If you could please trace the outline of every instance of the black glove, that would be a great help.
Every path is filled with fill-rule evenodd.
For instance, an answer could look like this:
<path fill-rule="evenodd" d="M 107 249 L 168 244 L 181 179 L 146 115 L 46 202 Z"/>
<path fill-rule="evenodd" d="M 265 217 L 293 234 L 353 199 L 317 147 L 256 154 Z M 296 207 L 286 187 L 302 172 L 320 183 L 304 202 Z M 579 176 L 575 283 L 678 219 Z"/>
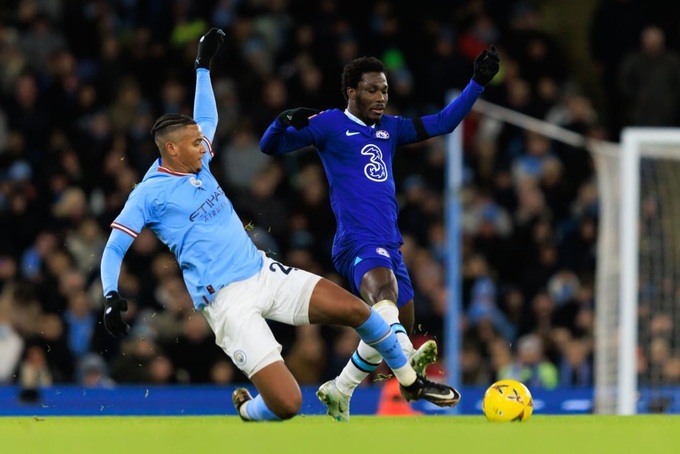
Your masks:
<path fill-rule="evenodd" d="M 122 313 L 128 310 L 127 300 L 121 298 L 117 291 L 111 291 L 106 296 L 105 301 L 104 324 L 107 331 L 114 337 L 124 337 L 130 330 L 130 326 L 124 321 Z"/>
<path fill-rule="evenodd" d="M 277 118 L 287 126 L 292 126 L 296 129 L 299 130 L 309 125 L 309 118 L 314 115 L 318 114 L 321 111 L 310 108 L 302 107 L 294 109 L 290 109 L 283 112 Z"/>
<path fill-rule="evenodd" d="M 225 38 L 225 34 L 220 28 L 213 28 L 200 38 L 198 46 L 198 51 L 195 63 L 195 69 L 202 68 L 210 70 L 211 61 Z"/>
<path fill-rule="evenodd" d="M 499 64 L 500 60 L 497 52 L 495 46 L 491 45 L 490 50 L 483 50 L 481 54 L 474 60 L 474 73 L 472 79 L 480 85 L 485 86 L 492 80 L 499 70 Z"/>

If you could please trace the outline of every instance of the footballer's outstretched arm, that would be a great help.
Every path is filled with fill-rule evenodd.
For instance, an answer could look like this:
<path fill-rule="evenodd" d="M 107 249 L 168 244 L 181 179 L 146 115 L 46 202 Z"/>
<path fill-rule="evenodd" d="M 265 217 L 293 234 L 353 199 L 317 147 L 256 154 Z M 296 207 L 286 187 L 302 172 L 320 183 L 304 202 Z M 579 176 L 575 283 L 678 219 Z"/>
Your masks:
<path fill-rule="evenodd" d="M 203 134 L 210 144 L 213 141 L 217 127 L 218 121 L 218 112 L 209 70 L 204 68 L 198 68 L 196 71 L 196 86 L 194 100 L 194 111 L 193 113 L 194 119 L 200 126 Z"/>
<path fill-rule="evenodd" d="M 218 114 L 216 102 L 211 81 L 210 72 L 211 64 L 225 38 L 225 34 L 220 28 L 212 28 L 200 38 L 198 45 L 197 55 L 194 65 L 196 72 L 196 86 L 194 100 L 194 107 L 193 116 L 195 121 L 200 125 L 202 132 L 208 143 L 211 157 L 212 155 L 212 148 L 211 144 L 214 138 L 218 121 Z"/>
<path fill-rule="evenodd" d="M 500 58 L 495 46 L 491 45 L 489 50 L 484 49 L 474 61 L 472 78 L 461 94 L 457 97 L 438 114 L 423 117 L 415 124 L 417 129 L 419 125 L 426 130 L 417 132 L 420 140 L 424 137 L 451 133 L 470 111 L 487 84 L 495 77 L 499 70 L 500 64 Z"/>
<path fill-rule="evenodd" d="M 265 154 L 272 155 L 278 155 L 298 150 L 311 145 L 315 145 L 314 138 L 308 127 L 298 130 L 285 124 L 278 116 L 268 128 L 263 135 L 260 141 L 260 148 Z"/>
<path fill-rule="evenodd" d="M 103 291 L 104 295 L 118 290 L 118 282 L 121 268 L 124 256 L 134 240 L 133 236 L 118 229 L 114 228 L 112 231 L 104 249 L 101 261 L 100 269 Z"/>
<path fill-rule="evenodd" d="M 121 230 L 114 228 L 105 247 L 102 258 L 101 265 L 101 275 L 103 290 L 105 297 L 105 308 L 103 319 L 105 329 L 114 337 L 124 337 L 129 333 L 130 327 L 126 321 L 123 314 L 127 311 L 128 307 L 127 301 L 117 291 L 122 262 L 125 254 L 134 240 L 136 234 L 133 236 Z M 117 224 L 114 221 L 113 227 Z"/>
<path fill-rule="evenodd" d="M 484 87 L 473 80 L 471 80 L 462 92 L 456 98 L 437 114 L 425 116 L 421 117 L 423 127 L 424 127 L 428 137 L 451 133 L 460 123 L 470 111 L 482 92 L 484 91 Z"/>

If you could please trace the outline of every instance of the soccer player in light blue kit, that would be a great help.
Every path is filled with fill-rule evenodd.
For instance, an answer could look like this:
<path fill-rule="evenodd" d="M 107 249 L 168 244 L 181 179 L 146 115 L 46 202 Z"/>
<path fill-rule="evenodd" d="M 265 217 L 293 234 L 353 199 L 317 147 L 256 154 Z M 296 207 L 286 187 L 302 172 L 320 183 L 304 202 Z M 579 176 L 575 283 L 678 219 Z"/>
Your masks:
<path fill-rule="evenodd" d="M 490 50 L 485 50 L 475 59 L 472 79 L 459 96 L 437 114 L 412 118 L 384 114 L 388 99 L 388 84 L 383 63 L 374 57 L 358 58 L 345 66 L 342 76 L 342 92 L 347 104 L 346 110 L 334 109 L 321 111 L 304 107 L 283 111 L 267 129 L 260 142 L 263 153 L 278 155 L 312 145 L 316 147 L 327 176 L 330 188 L 330 199 L 337 223 L 332 255 L 335 267 L 348 282 L 353 293 L 360 296 L 389 323 L 419 376 L 425 376 L 426 367 L 437 359 L 437 343 L 430 339 L 415 351 L 409 337 L 414 325 L 413 288 L 400 251 L 403 241 L 397 225 L 398 207 L 392 170 L 392 163 L 398 146 L 417 142 L 452 132 L 467 114 L 485 87 L 499 70 L 499 57 L 493 45 Z M 349 401 L 354 390 L 368 374 L 376 369 L 382 358 L 378 351 L 362 341 L 340 375 L 319 388 L 317 395 L 326 406 L 330 415 L 339 421 L 349 421 Z M 456 392 L 456 397 L 447 405 L 455 405 L 461 396 Z"/>
<path fill-rule="evenodd" d="M 299 412 L 302 398 L 298 384 L 282 359 L 281 348 L 267 324 L 267 318 L 291 325 L 318 323 L 336 324 L 354 327 L 364 341 L 380 351 L 399 381 L 405 399 L 424 399 L 438 404 L 452 397 L 454 390 L 448 386 L 428 381 L 418 376 L 399 346 L 397 338 L 383 319 L 364 302 L 330 281 L 306 271 L 287 266 L 268 257 L 254 245 L 224 192 L 210 171 L 209 164 L 213 155 L 211 142 L 217 127 L 217 108 L 210 77 L 210 62 L 223 40 L 224 32 L 213 28 L 200 39 L 196 64 L 196 86 L 193 118 L 177 114 L 164 114 L 155 123 L 151 131 L 161 154 L 131 193 L 123 209 L 111 225 L 112 230 L 102 258 L 101 275 L 105 298 L 104 326 L 113 336 L 125 336 L 130 330 L 123 317 L 128 304 L 117 291 L 121 266 L 126 252 L 142 229 L 147 226 L 175 254 L 196 309 L 204 315 L 216 336 L 216 342 L 250 379 L 260 393 L 254 399 L 245 387 L 236 389 L 231 398 L 240 417 L 247 421 L 283 420 L 291 418 Z"/>

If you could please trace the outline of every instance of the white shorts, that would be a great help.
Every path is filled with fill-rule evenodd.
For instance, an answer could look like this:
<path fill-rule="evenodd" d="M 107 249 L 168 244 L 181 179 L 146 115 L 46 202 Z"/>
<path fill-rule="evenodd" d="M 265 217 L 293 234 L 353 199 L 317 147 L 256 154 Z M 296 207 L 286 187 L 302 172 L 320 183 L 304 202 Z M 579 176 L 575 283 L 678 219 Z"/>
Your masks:
<path fill-rule="evenodd" d="M 281 346 L 275 338 L 265 319 L 296 326 L 309 324 L 309 306 L 312 292 L 321 277 L 306 271 L 284 265 L 267 257 L 262 251 L 264 266 L 256 275 L 246 280 L 233 283 L 220 289 L 216 294 L 211 304 L 206 306 L 202 311 L 213 331 L 216 337 L 216 342 L 227 354 L 238 368 L 250 377 L 266 366 L 282 359 Z"/>

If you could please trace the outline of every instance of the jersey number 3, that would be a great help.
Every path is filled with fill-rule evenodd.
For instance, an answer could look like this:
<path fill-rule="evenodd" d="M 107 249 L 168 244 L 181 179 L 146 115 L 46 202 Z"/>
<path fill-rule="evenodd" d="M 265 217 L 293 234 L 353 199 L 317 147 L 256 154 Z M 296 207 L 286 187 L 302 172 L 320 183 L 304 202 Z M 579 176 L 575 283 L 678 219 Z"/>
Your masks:
<path fill-rule="evenodd" d="M 368 144 L 361 150 L 361 154 L 364 155 L 370 156 L 370 161 L 364 168 L 364 172 L 367 178 L 373 181 L 382 182 L 387 180 L 387 167 L 384 161 L 381 149 L 377 146 L 373 144 Z"/>

